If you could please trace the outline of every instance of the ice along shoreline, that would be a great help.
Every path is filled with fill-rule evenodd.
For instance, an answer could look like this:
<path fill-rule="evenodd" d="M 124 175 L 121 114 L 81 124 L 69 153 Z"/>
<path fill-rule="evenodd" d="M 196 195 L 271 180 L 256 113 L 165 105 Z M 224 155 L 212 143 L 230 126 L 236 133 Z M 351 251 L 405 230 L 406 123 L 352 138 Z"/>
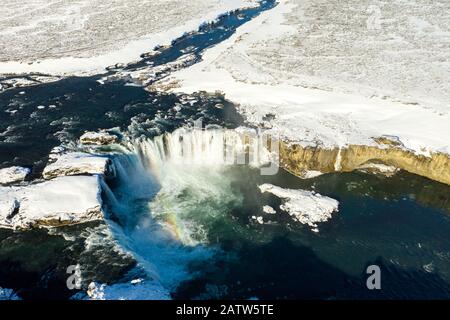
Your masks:
<path fill-rule="evenodd" d="M 139 60 L 143 53 L 150 52 L 157 46 L 168 45 L 174 40 L 186 33 L 195 30 L 204 23 L 209 23 L 217 20 L 221 15 L 238 10 L 257 6 L 257 1 L 251 0 L 216 0 L 203 5 L 210 10 L 205 13 L 196 12 L 194 19 L 184 20 L 177 19 L 176 25 L 168 29 L 163 26 L 159 26 L 159 31 L 149 34 L 145 34 L 145 30 L 138 34 L 144 33 L 136 39 L 132 37 L 126 41 L 117 41 L 122 44 L 118 48 L 116 44 L 107 52 L 102 52 L 105 50 L 94 50 L 97 46 L 105 45 L 102 42 L 90 44 L 86 49 L 92 49 L 86 52 L 68 49 L 59 54 L 57 58 L 38 56 L 25 58 L 19 61 L 0 56 L 0 75 L 42 74 L 56 76 L 86 76 L 98 74 L 106 72 L 106 67 L 118 64 L 127 64 Z M 86 26 L 82 25 L 81 30 Z"/>
<path fill-rule="evenodd" d="M 351 171 L 362 166 L 381 164 L 395 167 L 445 183 L 450 185 L 450 147 L 449 143 L 450 131 L 450 114 L 445 102 L 438 100 L 430 104 L 422 102 L 409 103 L 400 99 L 368 96 L 363 92 L 342 92 L 338 90 L 319 88 L 313 83 L 288 75 L 283 76 L 273 70 L 262 67 L 255 52 L 272 53 L 270 43 L 289 40 L 296 29 L 286 17 L 299 5 L 295 0 L 281 0 L 277 6 L 240 27 L 232 37 L 205 52 L 202 62 L 176 72 L 169 78 L 161 81 L 161 85 L 170 88 L 174 92 L 191 93 L 201 91 L 222 91 L 227 99 L 238 105 L 239 111 L 246 117 L 248 124 L 266 128 L 276 136 L 280 136 L 282 141 L 282 161 L 286 169 L 299 176 L 310 170 L 325 172 Z M 278 63 L 288 63 L 282 59 Z"/>

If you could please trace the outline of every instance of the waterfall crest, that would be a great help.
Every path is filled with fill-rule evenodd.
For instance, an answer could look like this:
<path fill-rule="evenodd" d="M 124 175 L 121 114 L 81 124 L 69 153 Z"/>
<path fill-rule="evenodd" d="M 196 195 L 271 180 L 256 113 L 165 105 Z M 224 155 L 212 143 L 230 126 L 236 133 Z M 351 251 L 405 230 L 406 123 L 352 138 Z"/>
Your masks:
<path fill-rule="evenodd" d="M 232 224 L 230 211 L 242 207 L 243 195 L 232 187 L 238 177 L 230 172 L 238 165 L 245 165 L 258 168 L 270 161 L 271 154 L 263 141 L 256 132 L 249 130 L 231 130 L 215 127 L 203 128 L 183 128 L 153 138 L 129 139 L 125 143 L 126 153 L 118 154 L 113 158 L 116 169 L 117 176 L 111 188 L 115 196 L 109 195 L 114 201 L 113 207 L 114 215 L 122 228 L 116 232 L 123 246 L 132 253 L 141 266 L 168 288 L 172 288 L 185 279 L 191 276 L 188 266 L 193 262 L 205 262 L 215 255 L 217 248 L 210 244 L 211 239 L 208 233 L 216 224 L 227 226 Z"/>
<path fill-rule="evenodd" d="M 256 139 L 252 140 L 250 134 L 219 128 L 209 128 L 205 129 L 191 128 L 178 130 L 151 139 L 147 138 L 126 141 L 126 154 L 117 154 L 113 159 L 116 169 L 117 176 L 111 187 L 113 195 L 108 193 L 108 198 L 113 200 L 111 205 L 115 218 L 121 224 L 121 230 L 115 230 L 116 236 L 127 250 L 131 252 L 140 265 L 154 278 L 158 279 L 165 287 L 172 288 L 182 281 L 192 276 L 188 267 L 192 262 L 208 261 L 216 252 L 215 246 L 206 246 L 209 240 L 207 230 L 214 221 L 229 219 L 229 212 L 232 208 L 240 206 L 243 200 L 241 195 L 233 191 L 231 184 L 232 180 L 225 172 L 228 166 L 239 164 L 249 164 L 256 167 L 262 165 L 268 154 L 263 145 Z"/>
<path fill-rule="evenodd" d="M 151 139 L 142 139 L 129 142 L 128 146 L 134 155 L 138 155 L 143 165 L 158 176 L 162 168 L 168 165 L 183 166 L 192 166 L 213 167 L 235 165 L 249 165 L 253 167 L 259 167 L 271 162 L 271 153 L 266 146 L 264 139 L 251 130 L 239 131 L 214 127 L 205 129 L 191 128 L 182 128 L 170 133 L 165 134 Z"/>

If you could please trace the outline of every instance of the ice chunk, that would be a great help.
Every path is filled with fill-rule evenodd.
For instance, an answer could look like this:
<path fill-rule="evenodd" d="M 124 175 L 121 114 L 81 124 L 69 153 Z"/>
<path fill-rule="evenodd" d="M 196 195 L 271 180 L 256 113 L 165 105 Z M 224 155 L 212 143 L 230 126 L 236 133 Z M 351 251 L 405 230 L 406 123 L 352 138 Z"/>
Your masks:
<path fill-rule="evenodd" d="M 270 206 L 266 205 L 264 206 L 263 207 L 263 212 L 270 214 L 274 214 L 277 212 Z"/>
<path fill-rule="evenodd" d="M 0 169 L 0 184 L 8 184 L 16 182 L 20 182 L 23 181 L 30 172 L 30 169 L 22 167 L 17 166 L 13 166 L 8 168 Z"/>
<path fill-rule="evenodd" d="M 377 163 L 369 162 L 370 163 L 365 163 L 359 166 L 358 170 L 366 172 L 381 174 L 389 177 L 392 176 L 398 172 L 399 170 L 397 167 L 381 163 Z"/>
<path fill-rule="evenodd" d="M 263 217 L 261 216 L 252 216 L 251 218 L 260 224 L 263 224 L 264 222 Z"/>
<path fill-rule="evenodd" d="M 271 184 L 264 184 L 259 186 L 262 193 L 269 192 L 283 200 L 283 202 L 280 208 L 290 214 L 293 218 L 295 220 L 303 224 L 306 224 L 313 228 L 313 231 L 317 232 L 317 223 L 327 221 L 332 217 L 332 213 L 338 210 L 339 202 L 336 200 L 319 194 L 314 192 L 302 190 L 285 189 Z"/>

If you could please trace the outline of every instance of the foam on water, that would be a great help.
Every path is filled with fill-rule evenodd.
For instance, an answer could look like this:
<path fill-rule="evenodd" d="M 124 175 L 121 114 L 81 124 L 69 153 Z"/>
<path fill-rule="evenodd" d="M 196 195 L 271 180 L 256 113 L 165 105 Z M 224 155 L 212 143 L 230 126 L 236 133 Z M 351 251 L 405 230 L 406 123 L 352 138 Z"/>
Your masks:
<path fill-rule="evenodd" d="M 172 165 L 182 166 L 219 167 L 236 164 L 247 164 L 251 166 L 256 167 L 269 163 L 271 154 L 267 151 L 262 136 L 258 136 L 256 132 L 249 129 L 233 130 L 219 128 L 211 125 L 204 130 L 197 128 L 180 128 L 171 133 L 167 133 L 150 140 L 144 139 L 130 143 L 130 149 L 135 153 L 140 154 L 143 161 L 150 168 L 153 173 L 161 174 L 168 163 Z"/>
<path fill-rule="evenodd" d="M 139 139 L 128 143 L 129 153 L 114 157 L 117 173 L 117 178 L 112 189 L 115 194 L 107 194 L 112 215 L 118 222 L 122 228 L 114 231 L 121 244 L 134 255 L 140 266 L 144 268 L 152 278 L 156 279 L 169 289 L 175 289 L 180 282 L 193 276 L 189 266 L 212 258 L 218 249 L 209 243 L 207 231 L 211 223 L 215 223 L 219 219 L 224 219 L 233 208 L 241 206 L 243 198 L 232 191 L 232 179 L 223 174 L 227 167 L 248 160 L 253 167 L 264 162 L 264 150 L 255 148 L 250 157 L 248 144 L 237 131 L 212 128 L 207 130 L 195 129 L 181 129 L 150 139 Z"/>

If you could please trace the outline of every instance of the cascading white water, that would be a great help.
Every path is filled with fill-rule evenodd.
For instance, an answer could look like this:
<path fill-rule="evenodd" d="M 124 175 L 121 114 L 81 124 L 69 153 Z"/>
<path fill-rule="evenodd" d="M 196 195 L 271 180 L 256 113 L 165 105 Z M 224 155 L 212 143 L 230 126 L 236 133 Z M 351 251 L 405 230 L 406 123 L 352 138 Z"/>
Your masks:
<path fill-rule="evenodd" d="M 175 287 L 182 281 L 192 276 L 188 269 L 189 263 L 209 260 L 215 252 L 215 248 L 205 245 L 209 243 L 207 231 L 211 224 L 221 220 L 229 219 L 229 211 L 242 205 L 243 197 L 232 189 L 232 179 L 224 172 L 233 164 L 247 164 L 251 166 L 260 166 L 266 163 L 270 154 L 260 141 L 247 132 L 214 128 L 203 130 L 194 127 L 193 129 L 181 129 L 150 139 L 129 140 L 127 144 L 128 153 L 114 158 L 117 174 L 116 185 L 113 190 L 117 203 L 113 206 L 112 210 L 122 226 L 122 234 L 117 236 L 125 248 L 134 254 L 136 259 L 155 279 L 155 273 L 163 285 L 170 289 Z"/>
<path fill-rule="evenodd" d="M 204 130 L 196 128 L 187 129 L 181 128 L 172 133 L 168 133 L 151 139 L 145 139 L 131 142 L 129 146 L 132 151 L 140 156 L 141 162 L 145 164 L 154 174 L 158 175 L 163 167 L 167 166 L 168 162 L 172 165 L 183 166 L 220 167 L 228 165 L 241 165 L 246 164 L 254 167 L 258 167 L 269 163 L 271 159 L 271 154 L 264 143 L 263 137 L 250 130 L 240 130 L 240 131 L 217 128 L 208 129 Z"/>

